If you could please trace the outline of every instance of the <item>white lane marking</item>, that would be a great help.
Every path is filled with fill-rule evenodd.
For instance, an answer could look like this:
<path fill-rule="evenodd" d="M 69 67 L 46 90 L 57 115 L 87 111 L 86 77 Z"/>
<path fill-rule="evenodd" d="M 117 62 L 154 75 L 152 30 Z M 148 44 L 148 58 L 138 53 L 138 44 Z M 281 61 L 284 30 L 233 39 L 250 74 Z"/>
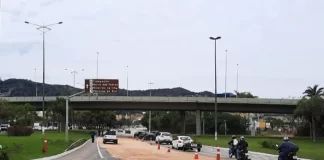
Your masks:
<path fill-rule="evenodd" d="M 97 148 L 100 158 L 104 158 L 102 155 L 102 154 L 99 147 L 99 138 L 97 138 Z"/>

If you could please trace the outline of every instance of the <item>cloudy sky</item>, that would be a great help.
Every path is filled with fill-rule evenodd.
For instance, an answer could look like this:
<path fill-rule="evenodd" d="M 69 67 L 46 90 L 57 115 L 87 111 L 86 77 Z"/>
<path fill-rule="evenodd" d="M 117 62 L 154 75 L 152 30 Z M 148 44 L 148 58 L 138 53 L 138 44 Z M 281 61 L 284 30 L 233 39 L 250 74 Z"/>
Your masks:
<path fill-rule="evenodd" d="M 237 64 L 239 64 L 239 91 L 249 91 L 261 97 L 276 98 L 285 98 L 299 96 L 307 86 L 316 84 L 324 85 L 323 63 L 324 55 L 323 39 L 324 35 L 324 0 L 274 0 L 268 1 L 252 0 L 238 1 L 230 0 L 224 1 L 216 0 L 80 0 L 1 0 L 0 75 L 1 79 L 20 78 L 35 80 L 35 67 L 37 81 L 42 82 L 42 38 L 35 26 L 25 24 L 24 20 L 39 24 L 49 24 L 63 21 L 62 25 L 52 26 L 50 32 L 46 33 L 46 83 L 73 85 L 73 76 L 65 70 L 85 70 L 76 76 L 76 86 L 81 88 L 85 78 L 96 78 L 96 52 L 99 52 L 99 78 L 119 78 L 121 88 L 126 88 L 127 66 L 129 75 L 129 89 L 148 89 L 148 82 L 154 82 L 153 88 L 160 88 L 183 87 L 193 91 L 214 90 L 214 42 L 209 40 L 209 36 L 222 36 L 221 40 L 217 41 L 217 60 L 218 92 L 225 92 L 225 50 L 228 50 L 228 70 L 227 91 L 232 92 L 236 89 L 236 78 Z"/>

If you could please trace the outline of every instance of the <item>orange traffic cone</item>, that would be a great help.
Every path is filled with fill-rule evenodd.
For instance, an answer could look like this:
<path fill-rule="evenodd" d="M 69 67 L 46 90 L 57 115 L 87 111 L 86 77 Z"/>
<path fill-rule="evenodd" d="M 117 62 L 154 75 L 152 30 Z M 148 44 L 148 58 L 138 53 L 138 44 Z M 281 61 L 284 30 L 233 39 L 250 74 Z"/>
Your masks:
<path fill-rule="evenodd" d="M 160 142 L 158 142 L 158 148 L 156 149 L 160 150 Z"/>
<path fill-rule="evenodd" d="M 217 147 L 216 158 L 216 160 L 220 160 L 220 149 L 221 148 Z"/>
<path fill-rule="evenodd" d="M 167 152 L 170 152 L 170 148 L 169 146 Z"/>
<path fill-rule="evenodd" d="M 194 156 L 194 159 L 199 159 L 197 149 Z"/>

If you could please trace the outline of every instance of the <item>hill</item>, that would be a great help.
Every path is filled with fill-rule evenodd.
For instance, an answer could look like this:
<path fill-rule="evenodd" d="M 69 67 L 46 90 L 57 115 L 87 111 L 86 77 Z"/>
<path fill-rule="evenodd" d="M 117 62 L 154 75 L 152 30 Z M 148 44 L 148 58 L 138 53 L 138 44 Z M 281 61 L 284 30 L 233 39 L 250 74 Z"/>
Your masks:
<path fill-rule="evenodd" d="M 35 96 L 36 87 L 36 83 L 32 81 L 23 79 L 9 79 L 5 80 L 0 80 L 0 96 L 4 97 L 21 96 Z M 186 89 L 179 87 L 175 87 L 177 88 L 151 89 L 152 96 L 202 96 L 213 97 L 214 93 L 206 91 L 200 92 L 193 92 Z M 67 85 L 45 84 L 45 96 L 60 96 L 71 95 L 78 92 L 82 91 L 82 89 L 77 88 Z M 149 96 L 151 90 L 129 90 L 128 93 L 129 96 Z M 124 96 L 128 95 L 126 89 L 120 89 L 120 92 L 115 94 L 99 94 L 101 95 Z M 36 95 L 42 96 L 42 83 L 37 83 L 38 90 Z"/>

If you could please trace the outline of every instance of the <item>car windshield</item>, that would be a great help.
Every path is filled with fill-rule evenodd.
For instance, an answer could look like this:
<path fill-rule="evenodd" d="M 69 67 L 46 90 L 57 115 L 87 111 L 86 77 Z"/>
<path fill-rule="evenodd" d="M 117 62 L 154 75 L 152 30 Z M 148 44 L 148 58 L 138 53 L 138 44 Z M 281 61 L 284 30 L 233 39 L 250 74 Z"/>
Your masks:
<path fill-rule="evenodd" d="M 188 137 L 180 137 L 181 140 L 190 140 L 192 138 Z"/>
<path fill-rule="evenodd" d="M 116 132 L 114 131 L 109 131 L 105 134 L 108 135 L 116 135 Z"/>
<path fill-rule="evenodd" d="M 171 136 L 171 134 L 169 133 L 162 133 L 162 136 Z"/>

